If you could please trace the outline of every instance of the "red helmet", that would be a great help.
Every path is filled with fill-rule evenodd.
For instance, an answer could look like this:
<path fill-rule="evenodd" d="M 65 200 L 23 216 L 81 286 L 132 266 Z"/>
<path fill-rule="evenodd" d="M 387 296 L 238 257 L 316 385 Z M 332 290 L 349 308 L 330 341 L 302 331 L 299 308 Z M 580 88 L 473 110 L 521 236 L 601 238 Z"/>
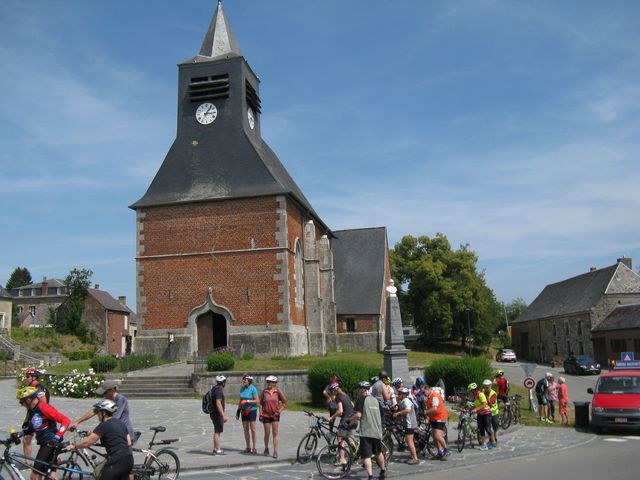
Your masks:
<path fill-rule="evenodd" d="M 34 368 L 30 368 L 25 371 L 25 376 L 39 377 L 42 373 L 38 370 Z"/>

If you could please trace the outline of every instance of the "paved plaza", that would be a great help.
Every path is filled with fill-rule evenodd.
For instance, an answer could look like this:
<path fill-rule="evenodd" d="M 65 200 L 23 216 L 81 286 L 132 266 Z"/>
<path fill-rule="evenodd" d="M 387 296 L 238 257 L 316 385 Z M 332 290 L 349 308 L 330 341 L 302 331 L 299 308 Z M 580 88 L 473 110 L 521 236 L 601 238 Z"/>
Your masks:
<path fill-rule="evenodd" d="M 308 429 L 308 420 L 303 412 L 286 411 L 282 417 L 279 459 L 242 453 L 245 447 L 241 422 L 235 420 L 235 405 L 227 405 L 228 422 L 225 426 L 222 444 L 226 456 L 212 456 L 212 425 L 207 415 L 201 413 L 201 403 L 199 399 L 158 400 L 130 399 L 129 403 L 134 427 L 144 433 L 137 446 L 144 446 L 151 438 L 150 426 L 164 425 L 168 430 L 157 438 L 180 438 L 179 442 L 173 444 L 180 458 L 183 471 L 209 469 L 209 478 L 277 478 L 283 475 L 287 478 L 309 478 L 317 473 L 313 464 L 299 465 L 294 463 L 298 443 Z M 594 435 L 564 428 L 524 427 L 516 426 L 503 433 L 498 448 L 488 451 L 466 448 L 462 453 L 454 452 L 446 462 L 434 461 L 425 461 L 417 468 L 426 472 L 461 467 L 470 467 L 492 461 L 555 451 L 591 441 Z M 16 387 L 14 380 L 1 380 L 0 385 L 0 401 L 3 407 L 0 411 L 0 432 L 7 432 L 11 428 L 19 428 L 26 412 L 15 399 Z M 74 420 L 87 411 L 95 401 L 90 399 L 75 399 L 54 397 L 50 403 Z M 389 469 L 390 478 L 417 472 L 416 467 L 405 464 L 406 453 L 396 453 Z M 258 422 L 258 452 L 263 450 L 262 425 Z M 364 471 L 358 467 L 353 467 L 352 476 L 359 477 L 364 475 Z M 94 419 L 83 424 L 88 430 L 97 424 Z M 450 436 L 453 440 L 456 435 L 455 424 L 450 426 Z M 237 395 L 236 391 L 228 395 Z"/>

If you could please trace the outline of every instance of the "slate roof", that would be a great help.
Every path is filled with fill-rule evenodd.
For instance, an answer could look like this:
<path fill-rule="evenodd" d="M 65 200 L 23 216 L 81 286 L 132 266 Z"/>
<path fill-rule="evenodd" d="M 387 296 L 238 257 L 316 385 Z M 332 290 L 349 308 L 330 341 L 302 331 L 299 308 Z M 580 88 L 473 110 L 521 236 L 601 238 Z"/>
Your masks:
<path fill-rule="evenodd" d="M 7 299 L 12 299 L 12 297 L 8 290 L 7 290 L 1 286 L 0 287 L 0 298 Z"/>
<path fill-rule="evenodd" d="M 385 279 L 385 267 L 386 251 L 388 250 L 386 228 L 382 227 L 334 231 L 335 238 L 333 240 L 334 280 L 336 311 L 338 315 L 353 314 L 379 314 L 381 309 L 381 303 Z"/>
<path fill-rule="evenodd" d="M 592 332 L 601 332 L 617 330 L 634 329 L 640 329 L 640 304 L 631 304 L 616 307 L 602 322 L 592 329 Z"/>
<path fill-rule="evenodd" d="M 513 323 L 518 323 L 538 319 L 585 312 L 596 305 L 605 293 L 609 293 L 610 286 L 616 279 L 617 273 L 622 273 L 621 278 L 631 278 L 631 285 L 627 283 L 624 289 L 633 288 L 633 283 L 640 284 L 635 273 L 620 262 L 611 266 L 582 274 L 557 283 L 547 285 L 543 290 L 529 306 Z M 636 286 L 636 293 L 640 293 Z"/>
<path fill-rule="evenodd" d="M 106 291 L 97 289 L 89 288 L 87 293 L 93 298 L 103 307 L 107 310 L 111 311 L 127 313 L 128 314 L 133 313 L 126 305 L 122 305 L 118 300 L 114 298 Z"/>
<path fill-rule="evenodd" d="M 63 281 L 58 279 L 50 278 L 52 279 L 46 279 L 45 281 L 22 286 L 18 287 L 15 288 L 17 289 L 36 288 L 41 288 L 45 282 L 46 283 L 47 283 L 49 287 L 63 287 L 65 286 Z"/>

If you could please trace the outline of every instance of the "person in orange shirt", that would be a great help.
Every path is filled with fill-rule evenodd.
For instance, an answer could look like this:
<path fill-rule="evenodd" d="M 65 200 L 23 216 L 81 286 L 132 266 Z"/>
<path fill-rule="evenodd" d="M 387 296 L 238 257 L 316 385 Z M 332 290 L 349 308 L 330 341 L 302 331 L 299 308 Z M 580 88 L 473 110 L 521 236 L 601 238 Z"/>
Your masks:
<path fill-rule="evenodd" d="M 562 424 L 568 424 L 567 410 L 567 406 L 569 399 L 568 387 L 567 387 L 565 377 L 559 377 L 559 388 L 558 392 L 559 406 L 559 411 L 561 419 Z"/>
<path fill-rule="evenodd" d="M 449 449 L 447 448 L 446 441 L 444 434 L 444 430 L 448 419 L 448 412 L 441 391 L 438 387 L 432 387 L 425 384 L 425 414 L 428 418 L 433 436 L 438 448 L 438 452 L 433 458 L 439 460 L 445 460 L 450 453 Z"/>

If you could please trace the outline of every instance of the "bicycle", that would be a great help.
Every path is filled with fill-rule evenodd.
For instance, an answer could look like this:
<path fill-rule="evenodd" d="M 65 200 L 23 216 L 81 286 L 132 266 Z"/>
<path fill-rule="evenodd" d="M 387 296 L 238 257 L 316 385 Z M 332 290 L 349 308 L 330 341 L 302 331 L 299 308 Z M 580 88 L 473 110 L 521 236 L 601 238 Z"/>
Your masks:
<path fill-rule="evenodd" d="M 324 478 L 331 479 L 338 479 L 346 477 L 348 475 L 353 464 L 358 464 L 360 457 L 360 438 L 356 431 L 350 434 L 341 441 L 337 443 L 327 445 L 319 451 L 316 460 L 316 465 L 319 472 Z M 388 455 L 383 442 L 382 447 L 383 456 L 385 457 L 385 466 L 388 462 Z M 342 444 L 347 440 L 347 447 Z M 354 443 L 348 441 L 350 437 Z"/>
<path fill-rule="evenodd" d="M 521 421 L 521 407 L 520 403 L 523 396 L 516 394 L 511 397 L 511 413 L 514 424 L 519 424 Z"/>
<path fill-rule="evenodd" d="M 425 451 L 431 456 L 437 455 L 438 450 L 438 446 L 433 435 L 433 430 L 429 422 L 427 420 L 421 421 L 414 435 L 414 440 L 416 448 L 416 452 L 420 455 L 426 456 Z M 448 429 L 446 423 L 443 432 L 445 441 L 448 445 Z"/>
<path fill-rule="evenodd" d="M 133 451 L 146 454 L 145 455 L 143 464 L 134 464 L 132 471 L 135 480 L 148 480 L 157 475 L 158 480 L 177 480 L 180 472 L 180 462 L 177 454 L 168 448 L 163 448 L 154 452 L 151 448 L 156 445 L 167 445 L 179 441 L 179 439 L 165 439 L 155 442 L 156 435 L 161 432 L 166 432 L 165 426 L 150 427 L 154 433 L 147 449 L 138 449 L 134 448 Z"/>
<path fill-rule="evenodd" d="M 511 402 L 509 401 L 505 402 L 499 399 L 498 401 L 499 415 L 499 423 L 502 429 L 507 430 L 512 423 L 513 417 L 513 413 L 511 407 Z"/>
<path fill-rule="evenodd" d="M 93 471 L 99 463 L 106 460 L 106 452 L 97 450 L 100 445 L 94 445 L 81 449 L 74 449 L 65 460 L 79 466 L 82 464 L 82 468 Z M 80 430 L 70 429 L 73 432 L 81 439 L 89 435 L 92 432 Z M 78 478 L 78 476 L 68 472 L 65 472 L 62 477 L 63 480 L 69 480 Z M 76 440 L 72 443 L 78 443 Z"/>
<path fill-rule="evenodd" d="M 318 444 L 320 438 L 324 439 L 328 445 L 335 443 L 337 437 L 336 432 L 332 429 L 328 420 L 309 411 L 303 412 L 310 417 L 310 431 L 301 440 L 297 449 L 297 461 L 302 464 L 308 463 L 315 455 Z"/>
<path fill-rule="evenodd" d="M 475 416 L 468 408 L 461 408 L 460 413 L 459 422 L 458 426 L 457 447 L 458 452 L 462 452 L 467 441 L 472 448 L 475 448 L 474 439 L 476 439 L 479 445 L 483 442 L 477 426 L 473 425 L 478 423 L 474 420 Z"/>
<path fill-rule="evenodd" d="M 12 445 L 20 445 L 20 436 L 13 431 L 8 438 L 4 440 L 0 439 L 0 445 L 5 447 L 4 451 L 0 460 L 0 471 L 4 471 L 7 476 L 8 480 L 26 480 L 19 468 L 28 468 L 39 475 L 43 476 L 44 480 L 52 480 L 50 473 L 52 471 L 62 471 L 63 475 L 74 475 L 74 478 L 82 478 L 85 476 L 89 477 L 93 475 L 93 471 L 84 471 L 71 461 L 66 460 L 61 463 L 47 463 L 40 461 L 38 462 L 46 465 L 46 471 L 40 470 L 34 467 L 36 458 L 10 451 Z M 58 455 L 68 444 L 68 442 L 57 444 L 54 454 L 54 460 Z"/>
<path fill-rule="evenodd" d="M 396 420 L 389 413 L 382 418 L 383 426 L 383 434 L 382 441 L 383 447 L 388 453 L 388 457 L 385 453 L 385 460 L 389 461 L 393 454 L 394 450 L 394 439 L 398 446 L 398 451 L 402 452 L 407 448 L 404 437 L 405 433 L 403 424 L 401 420 Z"/>

